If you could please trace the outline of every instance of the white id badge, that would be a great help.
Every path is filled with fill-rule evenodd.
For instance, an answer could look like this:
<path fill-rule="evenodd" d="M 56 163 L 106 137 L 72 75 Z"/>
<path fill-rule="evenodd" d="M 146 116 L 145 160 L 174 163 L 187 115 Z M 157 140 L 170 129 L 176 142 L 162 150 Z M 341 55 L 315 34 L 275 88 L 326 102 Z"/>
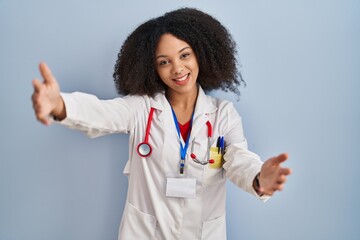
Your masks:
<path fill-rule="evenodd" d="M 166 192 L 166 196 L 169 197 L 190 198 L 196 198 L 196 179 L 194 178 L 172 178 L 168 177 L 167 179 Z"/>

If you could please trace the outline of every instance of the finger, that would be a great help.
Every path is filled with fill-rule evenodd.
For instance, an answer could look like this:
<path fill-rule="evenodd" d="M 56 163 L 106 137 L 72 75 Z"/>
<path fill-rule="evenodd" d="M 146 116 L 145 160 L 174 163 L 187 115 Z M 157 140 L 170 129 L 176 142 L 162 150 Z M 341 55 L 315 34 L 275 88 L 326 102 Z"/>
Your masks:
<path fill-rule="evenodd" d="M 276 190 L 278 191 L 282 191 L 284 188 L 284 184 L 280 184 L 278 185 Z"/>
<path fill-rule="evenodd" d="M 51 123 L 51 121 L 48 117 L 43 121 L 44 125 L 49 126 Z"/>
<path fill-rule="evenodd" d="M 274 192 L 273 190 L 266 190 L 263 188 L 259 188 L 259 190 L 258 190 L 260 194 L 264 194 L 268 196 L 272 196 Z"/>
<path fill-rule="evenodd" d="M 286 182 L 287 179 L 286 178 L 284 175 L 280 175 L 277 180 L 277 182 L 276 180 L 277 184 L 281 184 Z"/>
<path fill-rule="evenodd" d="M 292 172 L 293 171 L 289 168 L 281 168 L 279 172 L 280 174 L 285 175 L 290 175 Z"/>
<path fill-rule="evenodd" d="M 41 120 L 41 124 L 42 123 L 47 126 L 50 125 L 50 120 L 48 118 L 44 118 Z"/>
<path fill-rule="evenodd" d="M 42 84 L 38 79 L 34 79 L 32 82 L 33 88 L 34 86 L 34 91 L 37 92 L 39 92 L 42 86 Z"/>
<path fill-rule="evenodd" d="M 38 97 L 39 94 L 36 92 L 34 92 L 31 97 L 31 99 L 34 106 L 37 101 Z"/>
<path fill-rule="evenodd" d="M 49 120 L 48 116 L 41 114 L 37 114 L 36 116 L 38 121 L 39 121 L 45 125 L 49 125 L 50 124 L 50 120 Z"/>
<path fill-rule="evenodd" d="M 269 189 L 269 190 L 267 191 L 272 192 L 278 191 L 278 190 L 283 188 L 282 184 L 273 184 Z"/>
<path fill-rule="evenodd" d="M 35 113 L 37 116 L 41 116 L 44 115 L 43 107 L 39 104 L 38 103 L 34 103 L 33 106 L 33 110 L 34 108 Z"/>
<path fill-rule="evenodd" d="M 36 114 L 39 114 L 37 113 L 41 112 L 41 104 L 39 100 L 39 96 L 36 92 L 34 95 L 33 93 L 32 99 L 32 103 L 33 109 L 34 109 Z"/>
<path fill-rule="evenodd" d="M 37 106 L 36 107 L 43 105 L 41 99 L 41 94 L 38 92 L 34 92 L 31 98 L 32 100 L 33 106 Z"/>
<path fill-rule="evenodd" d="M 53 76 L 51 71 L 50 69 L 45 62 L 41 62 L 39 66 L 40 72 L 44 80 L 44 83 L 49 83 L 49 84 L 54 82 L 56 81 L 54 76 Z"/>
<path fill-rule="evenodd" d="M 288 154 L 284 153 L 282 154 L 281 154 L 273 158 L 272 159 L 273 163 L 275 164 L 279 164 L 287 160 L 288 158 Z"/>

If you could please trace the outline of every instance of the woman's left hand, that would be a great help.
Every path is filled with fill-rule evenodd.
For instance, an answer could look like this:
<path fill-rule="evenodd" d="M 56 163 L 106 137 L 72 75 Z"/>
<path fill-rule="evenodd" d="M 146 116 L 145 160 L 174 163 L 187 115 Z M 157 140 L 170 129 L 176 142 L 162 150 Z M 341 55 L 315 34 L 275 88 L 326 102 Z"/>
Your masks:
<path fill-rule="evenodd" d="M 284 185 L 286 181 L 286 177 L 292 173 L 290 172 L 292 172 L 290 168 L 284 168 L 279 165 L 288 159 L 288 154 L 287 156 L 286 152 L 275 157 L 268 159 L 262 166 L 259 178 L 259 186 L 260 188 L 258 189 L 259 193 L 271 196 L 276 191 L 281 191 L 284 187 Z"/>

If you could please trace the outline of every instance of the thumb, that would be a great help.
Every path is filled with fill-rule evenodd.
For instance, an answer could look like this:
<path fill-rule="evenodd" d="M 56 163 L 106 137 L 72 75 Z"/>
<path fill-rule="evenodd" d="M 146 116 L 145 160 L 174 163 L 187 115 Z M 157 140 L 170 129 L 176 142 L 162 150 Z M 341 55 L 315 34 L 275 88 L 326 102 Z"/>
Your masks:
<path fill-rule="evenodd" d="M 39 66 L 40 72 L 44 80 L 44 83 L 47 84 L 52 84 L 56 83 L 56 79 L 55 78 L 52 74 L 51 70 L 50 69 L 45 62 L 41 62 Z"/>
<path fill-rule="evenodd" d="M 288 158 L 288 154 L 284 153 L 283 153 L 279 155 L 271 159 L 271 160 L 273 163 L 274 164 L 279 164 L 287 160 Z"/>

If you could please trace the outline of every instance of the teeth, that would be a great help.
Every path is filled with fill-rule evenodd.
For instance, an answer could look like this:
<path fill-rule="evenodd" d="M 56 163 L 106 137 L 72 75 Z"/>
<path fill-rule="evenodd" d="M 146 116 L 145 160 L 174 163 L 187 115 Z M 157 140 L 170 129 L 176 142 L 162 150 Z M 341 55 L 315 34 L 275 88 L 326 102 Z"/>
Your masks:
<path fill-rule="evenodd" d="M 188 76 L 188 74 L 185 75 L 181 78 L 175 79 L 175 81 L 180 82 L 185 80 Z"/>

